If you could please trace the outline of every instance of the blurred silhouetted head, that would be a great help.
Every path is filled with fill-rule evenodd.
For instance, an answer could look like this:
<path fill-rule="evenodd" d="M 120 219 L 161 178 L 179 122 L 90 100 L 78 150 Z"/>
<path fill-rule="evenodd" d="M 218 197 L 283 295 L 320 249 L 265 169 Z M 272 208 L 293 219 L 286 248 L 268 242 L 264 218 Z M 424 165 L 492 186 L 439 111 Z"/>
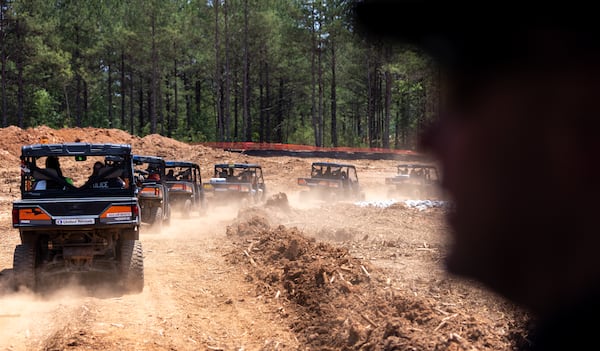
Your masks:
<path fill-rule="evenodd" d="M 597 134 L 600 118 L 600 38 L 595 27 L 595 12 L 586 3 L 545 3 L 426 1 L 409 0 L 385 1 L 358 1 L 355 10 L 357 31 L 373 42 L 389 40 L 423 51 L 434 58 L 441 68 L 442 93 L 445 98 L 437 124 L 423 137 L 423 146 L 438 158 L 443 169 L 443 184 L 456 206 L 448 218 L 452 229 L 453 246 L 446 261 L 449 272 L 479 280 L 498 292 L 542 314 L 551 313 L 593 292 L 600 291 L 600 266 L 596 251 L 600 244 L 595 221 L 599 207 L 596 199 L 600 197 L 597 154 L 600 149 L 600 139 Z"/>

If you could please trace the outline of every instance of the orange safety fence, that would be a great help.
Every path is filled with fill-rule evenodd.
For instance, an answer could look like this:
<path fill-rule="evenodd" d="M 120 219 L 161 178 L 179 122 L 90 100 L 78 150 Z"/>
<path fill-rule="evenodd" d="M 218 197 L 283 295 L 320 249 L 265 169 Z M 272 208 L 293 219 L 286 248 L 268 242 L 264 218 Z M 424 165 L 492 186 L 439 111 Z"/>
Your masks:
<path fill-rule="evenodd" d="M 198 144 L 209 147 L 227 150 L 245 151 L 252 150 L 277 151 L 302 151 L 335 152 L 358 153 L 379 153 L 405 155 L 420 155 L 416 152 L 411 150 L 394 149 L 374 148 L 339 147 L 318 147 L 309 145 L 272 143 L 240 142 L 206 142 Z"/>

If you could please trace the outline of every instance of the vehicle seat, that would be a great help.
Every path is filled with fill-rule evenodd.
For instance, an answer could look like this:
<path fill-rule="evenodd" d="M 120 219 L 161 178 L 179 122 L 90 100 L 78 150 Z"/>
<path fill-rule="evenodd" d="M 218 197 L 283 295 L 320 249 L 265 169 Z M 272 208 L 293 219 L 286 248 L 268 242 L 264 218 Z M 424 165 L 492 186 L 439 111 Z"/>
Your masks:
<path fill-rule="evenodd" d="M 63 186 L 57 179 L 59 177 L 58 172 L 54 169 L 50 168 L 46 168 L 42 170 L 32 170 L 32 176 L 36 181 L 33 185 L 34 190 L 59 189 Z"/>

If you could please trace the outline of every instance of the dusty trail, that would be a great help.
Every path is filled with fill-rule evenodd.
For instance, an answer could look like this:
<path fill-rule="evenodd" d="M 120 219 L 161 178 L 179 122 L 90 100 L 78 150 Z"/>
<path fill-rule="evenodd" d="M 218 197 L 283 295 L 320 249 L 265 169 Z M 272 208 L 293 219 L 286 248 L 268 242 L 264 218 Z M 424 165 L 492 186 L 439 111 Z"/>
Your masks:
<path fill-rule="evenodd" d="M 507 350 L 527 343 L 527 316 L 513 306 L 474 285 L 447 276 L 441 264 L 448 247 L 443 208 L 419 211 L 397 206 L 386 208 L 361 208 L 350 203 L 316 204 L 300 201 L 296 179 L 307 175 L 311 162 L 324 160 L 289 157 L 255 157 L 189 145 L 156 135 L 137 138 L 122 131 L 85 128 L 54 130 L 44 127 L 25 130 L 11 127 L 0 129 L 0 318 L 0 350 L 279 350 L 340 349 L 342 344 L 349 350 L 409 349 L 435 351 Z M 287 212 L 268 208 L 252 209 L 249 214 L 269 219 L 271 230 L 255 227 L 241 219 L 244 236 L 226 236 L 227 226 L 240 221 L 237 210 L 215 210 L 207 216 L 175 221 L 161 233 L 152 233 L 142 228 L 141 239 L 145 256 L 145 287 L 141 294 L 125 294 L 114 290 L 110 283 L 81 284 L 66 281 L 44 294 L 14 293 L 9 285 L 14 247 L 19 243 L 18 232 L 10 225 L 12 201 L 19 197 L 19 147 L 46 136 L 50 142 L 81 141 L 131 143 L 136 152 L 199 162 L 204 181 L 211 177 L 213 164 L 223 162 L 251 162 L 263 165 L 268 195 L 285 192 L 291 204 Z M 367 200 L 385 200 L 388 191 L 382 179 L 395 173 L 395 161 L 357 160 L 356 165 Z M 298 259 L 292 262 L 280 257 L 294 240 L 301 244 Z M 357 279 L 348 290 L 342 286 L 343 277 Z M 243 253 L 244 249 L 255 258 L 255 266 Z M 367 268 L 372 278 L 366 280 L 361 264 Z M 329 281 L 326 285 L 315 283 Z"/>
<path fill-rule="evenodd" d="M 96 284 L 84 286 L 73 285 L 61 288 L 41 297 L 30 294 L 9 294 L 0 298 L 0 350 L 116 350 L 178 350 L 221 349 L 226 350 L 275 348 L 276 346 L 296 349 L 297 343 L 294 336 L 278 319 L 277 313 L 265 305 L 244 278 L 244 272 L 235 269 L 223 261 L 222 252 L 227 252 L 230 244 L 223 239 L 228 215 L 211 216 L 210 222 L 204 217 L 176 221 L 161 233 L 143 233 L 142 239 L 145 255 L 145 288 L 141 294 L 124 295 L 111 289 L 108 284 Z M 229 216 L 234 217 L 237 211 L 232 211 Z"/>

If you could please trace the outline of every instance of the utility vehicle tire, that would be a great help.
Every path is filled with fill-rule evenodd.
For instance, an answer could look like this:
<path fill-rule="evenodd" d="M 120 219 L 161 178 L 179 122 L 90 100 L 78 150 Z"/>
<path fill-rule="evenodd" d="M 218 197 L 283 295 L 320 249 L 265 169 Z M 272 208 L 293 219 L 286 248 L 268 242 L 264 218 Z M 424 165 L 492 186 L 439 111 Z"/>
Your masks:
<path fill-rule="evenodd" d="M 170 226 L 171 223 L 172 213 L 171 205 L 169 203 L 167 206 L 167 210 L 166 219 L 163 218 L 164 222 L 164 225 L 169 226 Z"/>
<path fill-rule="evenodd" d="M 189 218 L 191 217 L 192 207 L 192 202 L 190 199 L 186 199 L 183 206 L 183 217 L 185 218 Z"/>
<path fill-rule="evenodd" d="M 36 261 L 36 252 L 34 247 L 28 244 L 22 244 L 15 247 L 13 259 L 13 267 L 14 285 L 17 290 L 24 288 L 31 290 L 35 290 L 36 286 L 36 275 L 35 271 Z"/>
<path fill-rule="evenodd" d="M 267 201 L 267 193 L 266 188 L 264 188 L 259 199 L 260 202 L 263 203 Z"/>
<path fill-rule="evenodd" d="M 201 216 L 203 216 L 207 215 L 208 209 L 208 200 L 207 202 L 206 198 L 202 198 L 200 203 L 199 210 Z"/>
<path fill-rule="evenodd" d="M 142 222 L 149 222 L 150 220 L 150 211 L 147 207 L 143 207 L 143 209 L 140 205 L 140 218 Z"/>
<path fill-rule="evenodd" d="M 163 211 L 161 207 L 153 207 L 151 210 L 150 219 L 150 223 L 153 229 L 160 232 L 162 230 L 163 224 Z"/>
<path fill-rule="evenodd" d="M 122 240 L 119 245 L 119 267 L 122 284 L 125 290 L 129 292 L 138 293 L 143 291 L 144 283 L 144 276 L 143 253 L 141 241 L 136 240 Z"/>

